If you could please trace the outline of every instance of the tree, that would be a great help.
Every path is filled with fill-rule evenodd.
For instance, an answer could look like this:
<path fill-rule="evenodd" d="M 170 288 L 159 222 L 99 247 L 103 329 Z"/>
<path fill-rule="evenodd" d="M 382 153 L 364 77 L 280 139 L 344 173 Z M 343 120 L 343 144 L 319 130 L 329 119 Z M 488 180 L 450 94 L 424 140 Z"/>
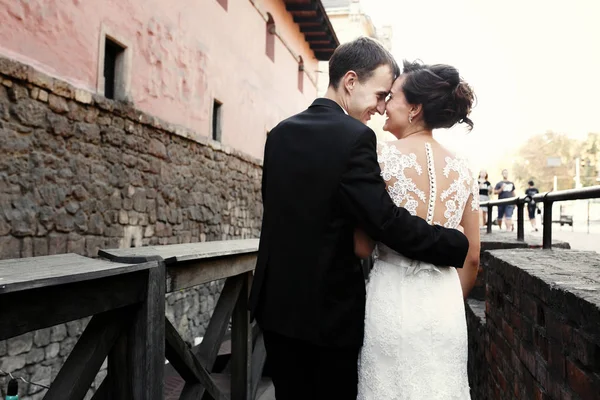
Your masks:
<path fill-rule="evenodd" d="M 581 166 L 580 171 L 582 186 L 591 186 L 600 184 L 597 179 L 600 177 L 599 171 L 600 163 L 600 134 L 596 133 L 589 133 L 585 141 L 582 142 L 580 150 L 580 160 Z"/>
<path fill-rule="evenodd" d="M 557 176 L 559 189 L 565 189 L 574 188 L 575 166 L 574 162 L 581 149 L 581 142 L 571 138 L 566 135 L 548 131 L 548 132 L 530 137 L 524 145 L 519 148 L 512 170 L 515 181 L 519 183 L 521 187 L 527 187 L 528 180 L 533 180 L 540 192 L 552 190 L 553 186 L 554 176 Z M 547 163 L 549 159 L 558 161 L 558 165 L 552 166 Z"/>

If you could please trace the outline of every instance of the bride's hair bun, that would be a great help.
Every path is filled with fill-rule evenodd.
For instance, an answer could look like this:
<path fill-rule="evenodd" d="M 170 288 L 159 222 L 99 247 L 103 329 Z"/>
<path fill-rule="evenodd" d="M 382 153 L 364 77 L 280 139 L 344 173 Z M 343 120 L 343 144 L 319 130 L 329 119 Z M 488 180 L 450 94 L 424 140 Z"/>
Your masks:
<path fill-rule="evenodd" d="M 471 130 L 474 124 L 469 115 L 475 101 L 475 95 L 471 87 L 461 78 L 457 69 L 446 64 L 426 65 L 419 62 L 409 62 L 405 60 L 403 64 L 403 75 L 406 77 L 402 88 L 407 102 L 411 104 L 421 104 L 423 109 L 423 120 L 430 129 L 449 128 L 458 123 L 466 123 Z"/>

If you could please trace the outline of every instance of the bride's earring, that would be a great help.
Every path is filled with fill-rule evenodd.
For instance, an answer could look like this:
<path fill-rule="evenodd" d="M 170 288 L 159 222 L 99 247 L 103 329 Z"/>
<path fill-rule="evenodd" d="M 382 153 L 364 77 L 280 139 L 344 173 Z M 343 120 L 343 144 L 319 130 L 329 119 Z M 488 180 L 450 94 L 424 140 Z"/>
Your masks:
<path fill-rule="evenodd" d="M 408 120 L 410 125 L 411 123 L 412 125 L 412 118 L 413 118 L 412 114 L 409 114 Z"/>

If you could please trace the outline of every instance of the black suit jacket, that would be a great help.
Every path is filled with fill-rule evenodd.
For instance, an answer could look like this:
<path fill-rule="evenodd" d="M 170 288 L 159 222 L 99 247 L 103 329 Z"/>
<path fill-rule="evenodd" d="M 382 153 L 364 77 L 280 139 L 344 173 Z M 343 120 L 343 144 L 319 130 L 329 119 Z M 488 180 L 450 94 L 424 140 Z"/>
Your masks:
<path fill-rule="evenodd" d="M 468 248 L 468 240 L 460 232 L 429 225 L 421 218 L 411 216 L 405 209 L 396 207 L 387 192 L 377 160 L 375 134 L 371 129 L 346 114 L 338 104 L 328 99 L 317 99 L 307 110 L 283 121 L 270 132 L 265 146 L 262 191 L 264 211 L 258 258 L 250 299 L 250 309 L 262 328 L 288 337 L 326 346 L 358 346 L 362 345 L 365 301 L 365 283 L 360 261 L 354 254 L 353 233 L 356 227 L 362 227 L 372 239 L 383 243 L 408 257 L 442 266 L 462 267 Z"/>

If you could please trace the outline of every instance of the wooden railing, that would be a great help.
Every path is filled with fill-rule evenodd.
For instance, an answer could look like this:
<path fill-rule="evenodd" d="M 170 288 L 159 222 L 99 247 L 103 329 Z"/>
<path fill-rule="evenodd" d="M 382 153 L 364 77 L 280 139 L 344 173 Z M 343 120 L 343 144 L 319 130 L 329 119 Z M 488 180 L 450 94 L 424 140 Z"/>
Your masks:
<path fill-rule="evenodd" d="M 528 196 L 515 197 L 498 200 L 493 200 L 481 203 L 480 206 L 487 208 L 488 217 L 487 222 L 487 234 L 492 233 L 492 210 L 494 206 L 506 205 L 511 206 L 517 206 L 517 239 L 524 242 L 524 207 L 532 201 L 543 204 L 543 249 L 552 249 L 552 206 L 554 202 L 573 200 L 579 200 L 596 198 L 600 198 L 600 184 L 598 186 L 549 192 L 537 194 L 532 197 Z"/>
<path fill-rule="evenodd" d="M 216 280 L 225 279 L 225 283 L 201 344 L 190 349 L 170 322 L 165 317 L 166 357 L 186 383 L 179 399 L 202 399 L 205 391 L 214 399 L 250 400 L 255 398 L 266 357 L 262 336 L 258 330 L 251 327 L 248 310 L 248 297 L 258 246 L 258 239 L 241 240 L 143 247 L 126 249 L 100 250 L 99 255 L 109 260 L 126 263 L 143 263 L 153 260 L 162 260 L 166 266 L 166 293 L 189 288 Z M 231 352 L 230 375 L 211 373 L 222 343 L 231 320 Z"/>
<path fill-rule="evenodd" d="M 162 395 L 164 339 L 164 285 L 158 284 L 164 279 L 164 264 L 156 261 L 137 264 L 122 264 L 87 258 L 73 254 L 0 261 L 0 341 L 24 333 L 92 315 L 94 315 L 47 392 L 44 399 L 83 399 L 108 355 L 108 374 L 100 388 L 94 395 L 94 399 L 159 399 Z"/>
<path fill-rule="evenodd" d="M 0 261 L 0 341 L 24 333 L 92 315 L 93 317 L 43 399 L 83 399 L 103 362 L 108 355 L 108 374 L 92 399 L 121 399 L 150 400 L 163 398 L 165 357 L 185 381 L 180 399 L 218 399 L 249 400 L 255 398 L 266 358 L 262 333 L 250 323 L 247 304 L 258 245 L 258 239 L 145 247 L 126 249 L 101 250 L 99 256 L 104 259 L 92 259 L 72 254 Z M 165 315 L 165 294 L 222 279 L 226 280 L 201 344 L 195 347 L 189 347 Z M 228 334 L 231 338 L 231 356 L 227 373 L 215 374 L 213 370 L 220 348 Z"/>

